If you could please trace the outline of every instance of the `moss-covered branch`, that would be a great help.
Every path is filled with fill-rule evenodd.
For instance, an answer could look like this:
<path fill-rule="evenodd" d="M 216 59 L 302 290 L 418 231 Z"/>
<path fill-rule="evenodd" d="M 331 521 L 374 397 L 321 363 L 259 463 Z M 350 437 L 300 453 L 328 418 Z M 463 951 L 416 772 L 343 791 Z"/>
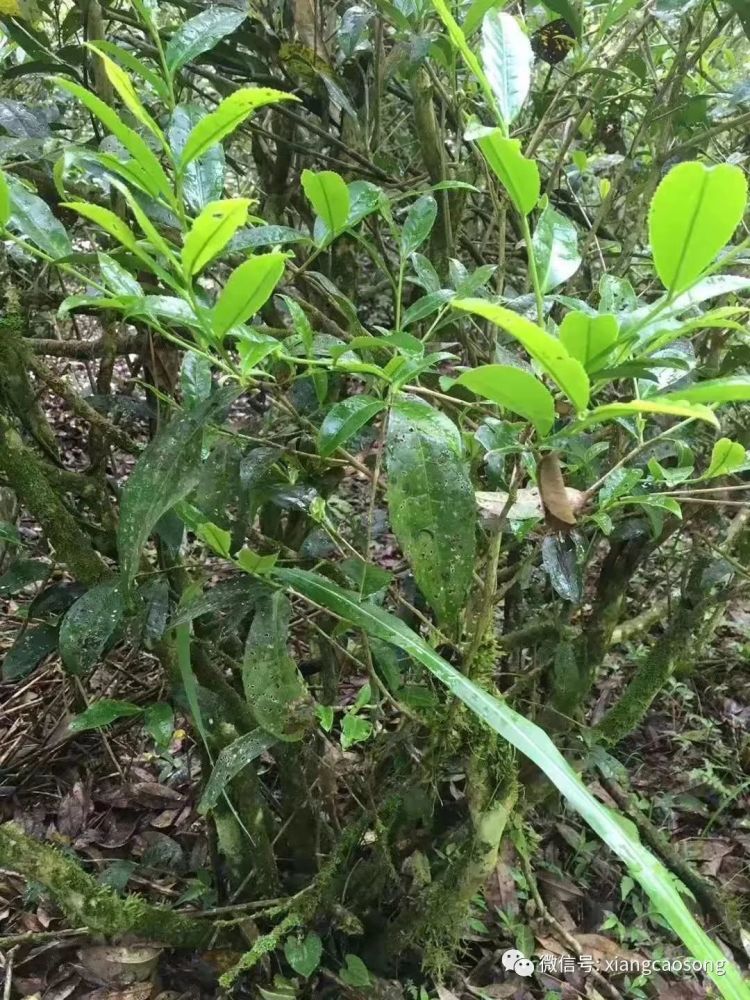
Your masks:
<path fill-rule="evenodd" d="M 0 825 L 0 867 L 17 872 L 27 879 L 41 883 L 53 898 L 68 920 L 77 926 L 85 925 L 90 931 L 112 937 L 133 934 L 174 947 L 195 948 L 205 942 L 211 933 L 211 927 L 163 907 L 153 906 L 137 895 L 119 896 L 110 888 L 102 885 L 75 862 L 53 846 L 40 843 L 29 837 L 12 823 Z"/>

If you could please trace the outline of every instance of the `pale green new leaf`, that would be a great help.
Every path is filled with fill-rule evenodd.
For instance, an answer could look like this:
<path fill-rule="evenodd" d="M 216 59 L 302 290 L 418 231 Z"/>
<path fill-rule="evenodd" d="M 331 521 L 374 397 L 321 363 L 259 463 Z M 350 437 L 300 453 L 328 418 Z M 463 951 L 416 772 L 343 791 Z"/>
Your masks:
<path fill-rule="evenodd" d="M 103 49 L 99 43 L 95 42 L 86 43 L 102 60 L 108 79 L 134 118 L 149 129 L 153 135 L 163 142 L 164 138 L 160 128 L 142 104 L 131 79 L 122 67 L 115 62 Z"/>
<path fill-rule="evenodd" d="M 482 59 L 486 76 L 495 95 L 500 112 L 508 125 L 515 119 L 521 109 L 530 89 L 533 54 L 529 39 L 514 17 L 502 11 L 489 10 L 484 17 L 482 25 Z"/>
<path fill-rule="evenodd" d="M 535 161 L 525 157 L 521 151 L 520 140 L 505 138 L 499 129 L 490 129 L 478 128 L 467 133 L 467 138 L 476 140 L 483 155 L 494 173 L 502 184 L 516 209 L 523 215 L 528 215 L 538 202 L 540 194 L 540 178 L 538 166 Z"/>
<path fill-rule="evenodd" d="M 746 451 L 745 446 L 728 438 L 721 438 L 714 445 L 709 467 L 701 478 L 708 479 L 729 474 L 743 466 L 746 459 Z"/>
<path fill-rule="evenodd" d="M 529 354 L 570 399 L 578 410 L 584 410 L 588 404 L 590 391 L 589 379 L 581 363 L 570 355 L 562 343 L 532 322 L 510 310 L 481 299 L 470 298 L 453 300 L 452 307 L 481 317 L 499 326 L 521 343 Z"/>
<path fill-rule="evenodd" d="M 301 176 L 302 187 L 309 202 L 326 227 L 325 243 L 334 237 L 346 227 L 350 208 L 350 193 L 344 179 L 335 171 L 313 171 L 305 168 Z"/>
<path fill-rule="evenodd" d="M 591 315 L 578 310 L 565 315 L 559 331 L 559 338 L 571 356 L 577 359 L 590 374 L 603 366 L 612 348 L 618 340 L 618 320 L 613 314 Z"/>
<path fill-rule="evenodd" d="M 182 252 L 182 264 L 185 274 L 189 278 L 198 273 L 215 257 L 224 249 L 238 229 L 246 223 L 250 200 L 243 198 L 234 198 L 208 204 L 194 221 L 185 237 Z"/>
<path fill-rule="evenodd" d="M 462 373 L 455 383 L 465 386 L 475 393 L 519 415 L 532 422 L 541 436 L 548 434 L 554 423 L 554 400 L 548 389 L 530 373 L 520 368 L 507 365 L 494 364 L 482 366 Z"/>
<path fill-rule="evenodd" d="M 232 327 L 245 322 L 259 311 L 268 300 L 281 279 L 287 258 L 284 253 L 276 252 L 253 256 L 236 268 L 229 277 L 211 312 L 211 323 L 214 334 L 221 340 Z"/>
<path fill-rule="evenodd" d="M 189 163 L 206 152 L 210 148 L 236 129 L 250 114 L 262 107 L 284 101 L 298 101 L 294 95 L 266 87 L 249 87 L 238 90 L 223 99 L 214 111 L 206 115 L 194 126 L 186 139 L 179 164 L 180 172 L 184 173 Z"/>
<path fill-rule="evenodd" d="M 389 415 L 386 443 L 386 459 L 388 474 L 388 507 L 392 527 L 408 559 L 418 586 L 441 623 L 454 628 L 467 600 L 475 558 L 476 504 L 458 429 L 446 415 L 419 401 L 402 401 L 395 403 Z"/>
<path fill-rule="evenodd" d="M 580 267 L 582 259 L 578 251 L 578 236 L 576 228 L 571 221 L 548 204 L 539 217 L 532 241 L 540 283 L 545 293 L 568 280 Z"/>
<path fill-rule="evenodd" d="M 703 381 L 668 394 L 662 398 L 684 400 L 694 403 L 715 404 L 737 402 L 742 402 L 750 400 L 750 375 L 739 375 L 731 377 Z"/>
<path fill-rule="evenodd" d="M 666 396 L 605 404 L 589 412 L 576 424 L 577 428 L 597 423 L 605 422 L 640 414 L 666 415 L 682 418 L 699 419 L 718 428 L 718 421 L 713 411 L 706 406 L 686 401 L 681 393 L 672 397 Z"/>
<path fill-rule="evenodd" d="M 396 646 L 427 668 L 452 694 L 463 702 L 474 714 L 536 764 L 587 823 L 627 866 L 630 873 L 650 898 L 656 910 L 668 923 L 694 957 L 711 968 L 724 970 L 724 974 L 711 973 L 711 977 L 725 1000 L 748 1000 L 750 992 L 739 971 L 701 928 L 683 901 L 674 878 L 657 858 L 643 847 L 632 824 L 598 800 L 564 758 L 545 731 L 509 707 L 506 703 L 472 681 L 445 660 L 404 623 L 381 608 L 359 601 L 357 595 L 341 588 L 316 573 L 295 569 L 279 569 L 275 574 L 280 581 L 375 637 Z"/>
<path fill-rule="evenodd" d="M 71 733 L 81 733 L 93 729 L 103 728 L 122 718 L 140 715 L 143 709 L 139 706 L 129 702 L 104 698 L 94 702 L 85 710 L 71 719 L 68 728 Z"/>
<path fill-rule="evenodd" d="M 742 219 L 747 201 L 747 184 L 743 170 L 736 165 L 724 164 L 708 167 L 697 161 L 682 162 L 671 169 L 658 186 L 651 203 L 649 214 L 649 232 L 655 267 L 661 281 L 670 293 L 680 292 L 695 282 L 729 240 Z"/>

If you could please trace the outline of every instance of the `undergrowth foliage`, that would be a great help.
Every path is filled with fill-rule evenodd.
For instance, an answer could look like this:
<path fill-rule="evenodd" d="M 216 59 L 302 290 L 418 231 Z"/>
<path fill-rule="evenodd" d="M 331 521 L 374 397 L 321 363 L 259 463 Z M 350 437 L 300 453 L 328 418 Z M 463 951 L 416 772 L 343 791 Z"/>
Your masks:
<path fill-rule="evenodd" d="M 326 948 L 342 957 L 338 980 L 355 992 L 402 964 L 438 978 L 449 972 L 475 897 L 494 868 L 504 837 L 525 845 L 531 819 L 566 802 L 614 852 L 691 955 L 714 966 L 725 953 L 703 929 L 685 886 L 640 840 L 637 828 L 592 791 L 593 773 L 640 724 L 685 657 L 699 657 L 711 622 L 743 584 L 748 537 L 740 492 L 746 457 L 748 247 L 745 154 L 724 158 L 721 140 L 742 126 L 734 106 L 709 124 L 695 66 L 710 55 L 713 73 L 729 73 L 747 47 L 741 4 L 552 4 L 554 35 L 543 7 L 438 1 L 349 6 L 319 25 L 298 2 L 290 19 L 217 5 L 181 18 L 178 9 L 137 0 L 128 6 L 69 13 L 53 32 L 51 13 L 6 18 L 9 80 L 34 75 L 28 103 L 3 101 L 18 136 L 45 137 L 41 182 L 21 144 L 0 177 L 0 217 L 11 270 L 33 267 L 58 276 L 60 320 L 97 324 L 96 341 L 41 343 L 9 294 L 0 347 L 0 471 L 79 589 L 55 619 L 31 620 L 4 661 L 4 677 L 21 680 L 56 647 L 66 670 L 83 679 L 118 642 L 156 655 L 203 757 L 201 812 L 214 825 L 229 887 L 243 899 L 282 898 L 258 917 L 262 936 L 222 980 L 228 987 L 245 971 L 263 982 L 270 953 L 279 996 L 302 995 Z M 683 583 L 661 635 L 628 671 L 605 715 L 591 725 L 595 682 L 626 618 L 626 599 L 636 571 L 664 556 Z M 54 434 L 35 400 L 34 384 L 48 386 L 90 429 L 90 471 L 62 472 Z M 137 717 L 162 741 L 174 709 L 103 699 L 75 718 L 77 732 Z M 137 358 L 150 438 L 145 446 L 118 408 L 115 358 Z M 84 398 L 41 359 L 46 354 L 99 360 L 96 393 Z M 335 743 L 362 764 L 349 787 L 330 772 Z M 736 964 L 714 982 L 727 999 L 750 996 Z M 442 791 L 458 770 L 466 795 L 448 810 Z M 0 854 L 25 864 L 14 832 Z M 85 49 L 52 42 L 84 31 Z M 736 919 L 728 915 L 721 936 L 736 945 Z M 404 863 L 423 872 L 405 888 Z M 121 479 L 115 453 L 132 456 Z"/>

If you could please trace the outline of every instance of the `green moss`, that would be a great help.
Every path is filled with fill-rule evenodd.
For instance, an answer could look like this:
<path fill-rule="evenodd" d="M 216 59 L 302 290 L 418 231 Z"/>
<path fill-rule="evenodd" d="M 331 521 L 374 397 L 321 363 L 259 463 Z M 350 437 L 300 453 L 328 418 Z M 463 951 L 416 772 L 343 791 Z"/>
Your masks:
<path fill-rule="evenodd" d="M 137 895 L 119 896 L 111 889 L 101 885 L 73 860 L 54 847 L 39 843 L 26 835 L 15 825 L 8 823 L 0 827 L 0 867 L 16 871 L 27 879 L 36 881 L 43 885 L 70 922 L 76 926 L 84 925 L 94 932 L 110 937 L 132 934 L 175 947 L 196 948 L 206 941 L 210 928 L 165 908 L 152 905 Z"/>

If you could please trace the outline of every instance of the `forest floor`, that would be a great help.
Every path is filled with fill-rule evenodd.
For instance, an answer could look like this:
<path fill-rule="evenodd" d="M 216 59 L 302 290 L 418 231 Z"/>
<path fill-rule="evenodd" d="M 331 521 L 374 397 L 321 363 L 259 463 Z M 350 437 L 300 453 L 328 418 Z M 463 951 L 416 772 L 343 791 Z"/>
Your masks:
<path fill-rule="evenodd" d="M 137 718 L 121 720 L 106 729 L 75 735 L 68 730 L 71 718 L 93 700 L 103 697 L 143 704 L 169 697 L 155 657 L 119 645 L 83 685 L 64 671 L 53 653 L 25 678 L 0 684 L 0 819 L 16 821 L 27 833 L 74 853 L 103 883 L 188 912 L 221 905 L 214 888 L 215 857 L 205 821 L 197 812 L 199 758 L 178 714 L 170 740 L 160 747 Z M 508 844 L 474 911 L 455 967 L 438 994 L 440 1000 L 542 997 L 615 996 L 691 1000 L 709 995 L 699 981 L 656 973 L 644 981 L 631 975 L 606 973 L 611 994 L 576 970 L 546 975 L 529 985 L 502 969 L 500 955 L 515 946 L 529 954 L 570 955 L 574 948 L 602 963 L 682 955 L 636 886 L 574 815 L 561 809 L 555 819 L 536 822 L 535 885 L 521 859 Z M 739 899 L 750 898 L 750 769 L 747 753 L 750 705 L 748 606 L 735 605 L 715 634 L 710 648 L 689 675 L 675 680 L 640 729 L 616 750 L 630 778 L 587 776 L 605 803 L 629 781 L 629 794 L 648 811 L 647 820 L 666 835 L 678 857 L 689 860 L 712 886 Z M 159 1000 L 215 997 L 218 975 L 239 958 L 243 941 L 198 954 L 169 952 L 141 943 L 112 948 L 66 926 L 38 884 L 25 884 L 11 872 L 0 872 L 0 919 L 6 979 L 5 999 L 29 995 L 47 1000 Z M 4 658 L 29 614 L 39 581 L 17 591 L 10 576 L 0 576 L 0 657 Z M 637 643 L 618 646 L 598 687 L 601 711 L 640 649 Z M 58 423 L 68 468 L 81 468 L 86 453 L 80 423 L 60 414 Z M 43 560 L 36 525 L 23 520 L 19 528 L 28 552 Z M 407 1000 L 420 994 L 394 982 L 378 995 Z M 633 616 L 652 598 L 654 581 L 642 581 L 641 601 L 633 600 Z M 315 996 L 342 996 L 322 972 Z M 342 768 L 357 766 L 357 752 L 340 752 Z M 68 375 L 83 376 L 82 366 L 67 364 Z M 421 996 L 435 998 L 434 986 Z M 50 580 L 60 575 L 50 564 Z"/>

